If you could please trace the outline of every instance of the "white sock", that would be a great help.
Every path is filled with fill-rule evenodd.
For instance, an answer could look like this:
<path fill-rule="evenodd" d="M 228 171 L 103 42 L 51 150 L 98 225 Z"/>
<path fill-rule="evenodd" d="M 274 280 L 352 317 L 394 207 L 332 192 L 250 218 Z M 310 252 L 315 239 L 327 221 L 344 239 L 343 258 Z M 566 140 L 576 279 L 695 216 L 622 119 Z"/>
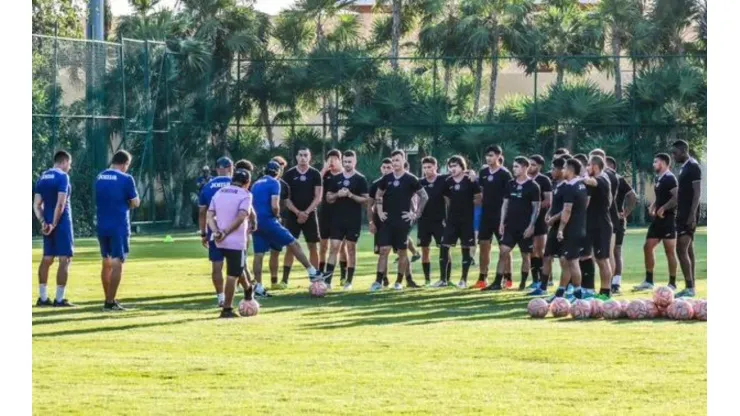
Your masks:
<path fill-rule="evenodd" d="M 58 285 L 56 289 L 56 300 L 57 302 L 61 302 L 64 298 L 65 290 L 65 286 L 60 286 Z"/>
<path fill-rule="evenodd" d="M 255 287 L 255 291 L 254 292 L 261 295 L 262 294 L 264 293 L 264 288 L 262 284 L 261 283 L 257 283 Z"/>
<path fill-rule="evenodd" d="M 48 299 L 47 290 L 47 285 L 45 284 L 39 284 L 39 296 L 42 301 L 46 301 Z"/>
<path fill-rule="evenodd" d="M 218 302 L 224 302 L 225 300 L 225 294 L 223 293 L 219 293 L 218 292 L 217 297 Z"/>
<path fill-rule="evenodd" d="M 612 284 L 617 285 L 621 285 L 621 275 L 614 275 L 612 280 Z"/>
<path fill-rule="evenodd" d="M 310 276 L 311 275 L 315 275 L 317 273 L 317 269 L 316 269 L 312 266 L 310 266 L 307 270 Z"/>

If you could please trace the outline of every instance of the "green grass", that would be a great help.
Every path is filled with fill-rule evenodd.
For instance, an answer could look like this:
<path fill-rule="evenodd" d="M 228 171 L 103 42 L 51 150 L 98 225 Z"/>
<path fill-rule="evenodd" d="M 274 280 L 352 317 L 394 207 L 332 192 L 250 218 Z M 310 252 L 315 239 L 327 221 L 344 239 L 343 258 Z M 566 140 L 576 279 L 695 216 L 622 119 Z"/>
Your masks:
<path fill-rule="evenodd" d="M 80 306 L 68 310 L 33 309 L 33 414 L 274 414 L 278 415 L 399 414 L 705 414 L 707 405 L 706 324 L 697 322 L 651 321 L 575 321 L 563 319 L 530 320 L 526 315 L 526 298 L 517 292 L 495 294 L 449 289 L 367 293 L 374 276 L 375 258 L 370 251 L 370 235 L 363 236 L 354 293 L 333 292 L 322 300 L 308 297 L 305 274 L 294 270 L 291 289 L 263 302 L 260 315 L 251 319 L 218 320 L 205 252 L 193 235 L 177 235 L 175 244 L 161 244 L 162 236 L 134 237 L 120 292 L 120 301 L 136 310 L 116 315 L 101 313 L 98 248 L 94 240 L 78 240 L 67 297 Z M 625 239 L 625 289 L 643 280 L 642 244 L 645 230 L 632 230 Z M 701 231 L 696 241 L 699 296 L 706 297 L 706 232 Z M 657 249 L 656 280 L 667 281 L 664 254 Z M 33 242 L 33 281 L 40 253 L 40 243 Z M 35 302 L 37 290 L 35 282 L 30 300 Z"/>

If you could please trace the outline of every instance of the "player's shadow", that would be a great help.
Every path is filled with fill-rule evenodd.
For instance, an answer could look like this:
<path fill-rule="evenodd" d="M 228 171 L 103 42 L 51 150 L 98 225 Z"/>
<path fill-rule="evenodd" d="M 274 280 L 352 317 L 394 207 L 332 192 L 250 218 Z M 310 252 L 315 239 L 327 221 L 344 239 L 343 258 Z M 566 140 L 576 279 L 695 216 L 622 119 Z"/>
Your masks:
<path fill-rule="evenodd" d="M 70 335 L 78 335 L 100 333 L 124 331 L 135 329 L 155 327 L 160 327 L 183 324 L 191 322 L 210 320 L 214 318 L 208 317 L 206 318 L 196 318 L 182 319 L 171 321 L 158 322 L 140 323 L 115 326 L 112 325 L 88 328 L 47 332 L 32 335 L 33 338 L 42 338 L 63 336 Z M 118 315 L 122 317 L 126 315 Z"/>

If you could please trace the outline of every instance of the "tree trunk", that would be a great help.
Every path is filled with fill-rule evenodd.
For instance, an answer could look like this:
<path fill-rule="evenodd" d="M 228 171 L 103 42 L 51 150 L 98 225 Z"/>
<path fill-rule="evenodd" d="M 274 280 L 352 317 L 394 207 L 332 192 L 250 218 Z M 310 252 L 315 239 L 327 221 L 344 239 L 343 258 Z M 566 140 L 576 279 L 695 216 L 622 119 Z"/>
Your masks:
<path fill-rule="evenodd" d="M 450 96 L 448 94 L 452 75 L 452 71 L 450 66 L 449 65 L 445 65 L 444 70 L 444 96 L 446 97 Z"/>
<path fill-rule="evenodd" d="M 612 52 L 614 56 L 614 61 L 615 66 L 614 71 L 614 75 L 615 85 L 614 90 L 616 99 L 620 101 L 622 100 L 622 89 L 621 66 L 621 42 L 619 38 L 618 28 L 615 24 L 612 27 Z"/>
<path fill-rule="evenodd" d="M 557 76 L 556 85 L 561 86 L 564 80 L 564 70 L 562 67 L 558 66 L 557 69 Z"/>
<path fill-rule="evenodd" d="M 498 35 L 495 41 L 492 46 L 492 66 L 490 78 L 489 94 L 488 109 L 488 121 L 493 120 L 494 113 L 496 100 L 496 92 L 498 80 L 499 62 L 499 54 Z"/>
<path fill-rule="evenodd" d="M 392 5 L 392 28 L 391 51 L 390 53 L 391 57 L 391 66 L 394 71 L 398 71 L 399 67 L 398 61 L 399 53 L 399 47 L 401 32 L 401 0 L 393 0 Z"/>
<path fill-rule="evenodd" d="M 639 195 L 638 193 L 637 221 L 638 225 L 645 225 L 645 205 L 646 199 L 645 192 L 646 180 L 646 176 L 645 172 L 641 170 L 639 173 Z"/>
<path fill-rule="evenodd" d="M 482 86 L 483 58 L 477 58 L 476 61 L 475 75 L 474 86 L 474 93 L 473 114 L 475 117 L 478 113 L 479 107 L 480 97 Z"/>
<path fill-rule="evenodd" d="M 269 113 L 269 109 L 266 101 L 260 101 L 259 105 L 260 111 L 260 119 L 265 129 L 266 135 L 270 149 L 274 149 L 275 147 L 273 132 L 270 120 Z"/>

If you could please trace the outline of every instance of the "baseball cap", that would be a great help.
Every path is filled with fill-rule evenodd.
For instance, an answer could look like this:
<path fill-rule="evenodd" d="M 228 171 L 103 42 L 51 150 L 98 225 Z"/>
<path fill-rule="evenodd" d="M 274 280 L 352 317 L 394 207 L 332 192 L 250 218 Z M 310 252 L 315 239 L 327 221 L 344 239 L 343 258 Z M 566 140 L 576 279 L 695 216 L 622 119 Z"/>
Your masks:
<path fill-rule="evenodd" d="M 280 172 L 281 171 L 281 167 L 279 163 L 275 161 L 272 161 L 268 162 L 265 168 L 265 172 L 268 173 L 272 173 L 276 174 Z"/>
<path fill-rule="evenodd" d="M 251 181 L 251 175 L 248 170 L 243 169 L 237 169 L 234 173 L 232 177 L 232 183 L 245 184 Z"/>
<path fill-rule="evenodd" d="M 202 170 L 205 171 L 210 171 L 210 168 L 206 165 L 202 167 Z"/>
<path fill-rule="evenodd" d="M 233 164 L 232 160 L 228 157 L 227 156 L 223 156 L 218 159 L 216 163 L 216 167 L 222 169 L 231 167 Z"/>

